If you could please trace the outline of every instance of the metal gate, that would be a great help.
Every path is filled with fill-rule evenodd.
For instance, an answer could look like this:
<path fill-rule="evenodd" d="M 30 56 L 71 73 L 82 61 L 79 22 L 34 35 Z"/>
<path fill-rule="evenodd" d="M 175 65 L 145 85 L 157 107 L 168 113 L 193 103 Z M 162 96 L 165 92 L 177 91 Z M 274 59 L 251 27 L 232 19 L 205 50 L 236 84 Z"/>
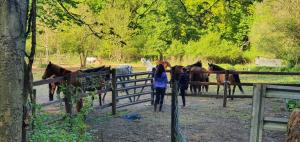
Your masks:
<path fill-rule="evenodd" d="M 154 70 L 151 72 L 140 72 L 122 75 L 117 75 L 115 69 L 112 69 L 112 114 L 116 114 L 116 109 L 119 108 L 137 104 L 147 102 L 151 102 L 152 105 L 154 101 L 154 93 L 153 82 Z M 125 103 L 121 103 L 121 100 L 125 100 L 123 99 L 127 99 L 130 101 Z"/>

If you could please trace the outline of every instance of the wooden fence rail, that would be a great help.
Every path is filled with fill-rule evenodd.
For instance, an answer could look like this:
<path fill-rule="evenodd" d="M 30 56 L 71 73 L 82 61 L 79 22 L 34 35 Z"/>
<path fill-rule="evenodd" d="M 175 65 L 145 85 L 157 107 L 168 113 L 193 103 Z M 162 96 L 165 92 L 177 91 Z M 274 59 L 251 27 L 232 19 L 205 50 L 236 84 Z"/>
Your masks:
<path fill-rule="evenodd" d="M 264 113 L 265 101 L 266 99 L 271 98 L 295 99 L 300 99 L 300 87 L 288 86 L 269 85 L 263 84 L 255 84 L 254 87 L 253 101 L 252 108 L 251 131 L 250 129 L 250 142 L 260 142 L 262 141 L 263 131 L 264 129 L 271 130 L 286 131 L 287 129 L 287 118 L 283 118 L 265 117 Z"/>
<path fill-rule="evenodd" d="M 255 75 L 300 75 L 300 73 L 298 72 L 262 72 L 244 71 L 237 71 L 229 70 L 225 70 L 223 71 L 219 71 L 209 72 L 211 71 L 204 72 L 202 73 L 219 74 L 224 74 L 225 76 L 225 80 L 223 83 L 209 82 L 195 82 L 197 81 L 189 82 L 189 83 L 193 85 L 222 85 L 224 88 L 223 103 L 223 107 L 226 107 L 227 103 L 227 98 L 231 98 L 232 99 L 237 97 L 238 96 L 233 97 L 233 95 L 229 94 L 231 88 L 228 86 L 233 85 L 252 86 L 256 83 L 248 83 L 230 84 L 229 81 L 229 75 L 232 74 L 236 74 Z M 265 83 L 268 84 L 276 85 L 289 86 L 300 86 L 300 84 L 285 84 Z M 243 96 L 242 98 L 248 98 Z"/>

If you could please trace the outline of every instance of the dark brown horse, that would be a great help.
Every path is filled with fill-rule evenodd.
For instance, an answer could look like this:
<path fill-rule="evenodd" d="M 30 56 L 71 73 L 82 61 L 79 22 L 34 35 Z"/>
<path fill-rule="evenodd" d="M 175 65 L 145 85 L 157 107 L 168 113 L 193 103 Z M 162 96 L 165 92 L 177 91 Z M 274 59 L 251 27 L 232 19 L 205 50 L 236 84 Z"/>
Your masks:
<path fill-rule="evenodd" d="M 236 86 L 238 86 L 239 90 L 243 93 L 244 93 L 243 89 L 240 83 L 241 83 L 239 76 L 239 74 L 234 72 L 233 70 L 233 74 L 229 74 L 229 78 L 228 79 L 229 83 L 228 87 L 229 91 L 229 95 L 231 95 L 231 85 L 235 85 L 233 87 L 232 95 L 234 95 Z M 225 80 L 225 74 L 217 73 L 216 76 L 217 84 L 218 82 L 217 89 L 217 95 L 219 95 L 219 92 L 220 84 L 223 84 Z M 209 69 L 209 71 L 225 71 L 225 69 L 217 65 L 208 63 Z"/>
<path fill-rule="evenodd" d="M 171 67 L 170 73 L 171 77 L 171 81 L 170 79 L 171 84 L 175 82 L 178 82 L 180 77 L 180 75 L 183 71 L 183 68 L 185 67 L 178 65 Z"/>
<path fill-rule="evenodd" d="M 189 71 L 190 76 L 190 80 L 191 84 L 190 85 L 190 89 L 193 94 L 201 94 L 207 92 L 208 92 L 209 85 L 207 84 L 203 84 L 197 85 L 199 84 L 195 84 L 192 82 L 209 82 L 209 75 L 208 71 L 204 68 L 202 67 L 202 63 L 203 62 L 199 61 L 194 64 L 187 66 L 187 68 Z"/>
<path fill-rule="evenodd" d="M 49 63 L 42 77 L 42 79 L 64 76 L 68 74 L 71 76 L 71 80 L 70 82 L 73 86 L 77 87 L 81 87 L 82 84 L 74 78 L 72 78 L 77 76 L 77 74 L 84 73 L 85 73 L 102 71 L 104 67 L 101 67 L 93 69 L 85 70 L 81 70 L 73 72 L 50 62 Z M 53 101 L 53 95 L 55 91 L 54 91 L 57 87 L 57 90 L 61 90 L 60 89 L 59 85 L 65 82 L 63 81 L 55 83 L 53 83 L 49 84 L 49 99 L 52 99 Z M 79 112 L 83 105 L 83 101 L 82 98 L 80 98 L 76 105 L 77 112 L 78 110 Z M 101 88 L 102 85 L 103 87 L 103 82 L 99 82 L 99 88 L 94 88 L 92 89 L 97 89 Z M 101 106 L 101 94 L 97 94 L 99 95 L 99 100 Z M 108 67 L 108 71 L 109 69 L 111 67 Z M 106 67 L 105 69 L 107 69 Z"/>

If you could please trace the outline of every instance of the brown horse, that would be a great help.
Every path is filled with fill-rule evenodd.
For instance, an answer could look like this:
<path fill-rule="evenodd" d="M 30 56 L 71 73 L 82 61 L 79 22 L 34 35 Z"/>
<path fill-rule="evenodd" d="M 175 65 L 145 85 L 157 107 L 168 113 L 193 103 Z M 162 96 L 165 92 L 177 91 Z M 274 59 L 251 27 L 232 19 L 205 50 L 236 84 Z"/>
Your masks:
<path fill-rule="evenodd" d="M 76 74 L 83 73 L 94 72 L 101 71 L 102 67 L 94 69 L 86 70 L 81 70 L 73 72 L 50 62 L 49 63 L 42 77 L 42 79 L 47 79 L 47 78 L 64 76 L 68 74 L 72 75 L 71 76 L 71 80 L 70 82 L 73 86 L 77 87 L 81 87 L 81 85 L 79 81 L 78 81 L 74 78 L 72 78 L 78 75 Z M 57 88 L 57 90 L 61 90 L 60 89 L 59 85 L 65 82 L 63 81 L 55 83 L 53 83 L 49 84 L 49 99 L 53 98 L 53 96 L 55 88 Z M 78 112 L 80 111 L 83 105 L 83 102 L 82 98 L 80 98 L 76 105 L 76 108 Z M 99 82 L 99 87 L 100 89 L 102 85 L 103 87 L 103 82 Z M 99 100 L 101 106 L 101 94 L 97 94 L 99 95 Z M 95 88 L 94 88 L 92 89 L 97 89 Z"/>
<path fill-rule="evenodd" d="M 183 68 L 185 67 L 178 65 L 171 67 L 170 73 L 171 75 L 171 80 L 170 80 L 173 84 L 175 81 L 179 81 L 180 75 L 183 71 Z"/>
<path fill-rule="evenodd" d="M 233 84 L 234 86 L 233 85 L 233 90 L 232 95 L 234 95 L 236 86 L 238 86 L 240 91 L 243 93 L 244 93 L 243 89 L 240 83 L 241 83 L 239 76 L 239 74 L 235 73 L 231 74 L 229 74 L 229 78 L 228 79 L 229 83 L 228 87 L 229 91 L 229 97 L 231 94 L 231 86 L 229 85 Z M 217 89 L 217 95 L 219 95 L 219 92 L 220 84 L 224 83 L 225 79 L 225 74 L 223 74 L 217 73 L 216 76 L 217 84 L 218 82 Z M 217 65 L 208 63 L 209 69 L 209 71 L 225 71 L 225 69 Z"/>
<path fill-rule="evenodd" d="M 162 64 L 166 70 L 168 67 L 171 69 L 171 65 L 168 61 L 158 60 L 157 62 L 156 60 L 156 65 Z"/>
<path fill-rule="evenodd" d="M 189 69 L 190 77 L 190 82 L 209 82 L 209 74 L 206 69 L 202 67 L 202 63 L 203 62 L 199 61 L 194 64 L 187 66 L 188 71 Z M 201 85 L 193 84 L 194 83 L 190 84 L 190 89 L 193 94 L 201 94 L 207 92 L 208 92 L 209 85 L 207 84 L 199 84 Z"/>

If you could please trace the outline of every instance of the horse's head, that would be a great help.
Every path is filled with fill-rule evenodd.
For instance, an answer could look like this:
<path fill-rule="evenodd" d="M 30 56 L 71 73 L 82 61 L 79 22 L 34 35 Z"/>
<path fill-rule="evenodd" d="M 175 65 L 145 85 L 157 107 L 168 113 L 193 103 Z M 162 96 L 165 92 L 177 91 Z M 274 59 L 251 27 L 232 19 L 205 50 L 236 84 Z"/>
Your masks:
<path fill-rule="evenodd" d="M 54 75 L 54 69 L 53 71 L 52 67 L 53 69 L 52 64 L 50 61 L 46 68 L 42 77 L 42 79 L 45 79 L 50 77 Z"/>
<path fill-rule="evenodd" d="M 50 77 L 54 75 L 57 76 L 62 76 L 66 74 L 70 73 L 72 72 L 61 67 L 50 62 L 48 63 L 50 64 L 48 64 L 44 73 L 42 77 L 42 79 L 45 79 Z"/>
<path fill-rule="evenodd" d="M 171 67 L 170 72 L 171 78 L 171 82 L 178 81 L 179 81 L 180 74 L 183 72 L 183 68 L 185 67 L 181 66 L 176 65 L 176 66 Z"/>
<path fill-rule="evenodd" d="M 208 70 L 211 71 L 221 71 L 225 70 L 225 69 L 217 65 L 210 63 L 208 63 Z"/>
<path fill-rule="evenodd" d="M 145 58 L 141 58 L 141 62 L 142 64 L 146 64 L 146 59 Z"/>
<path fill-rule="evenodd" d="M 128 68 L 129 73 L 132 73 L 133 71 L 133 67 L 129 65 Z"/>

